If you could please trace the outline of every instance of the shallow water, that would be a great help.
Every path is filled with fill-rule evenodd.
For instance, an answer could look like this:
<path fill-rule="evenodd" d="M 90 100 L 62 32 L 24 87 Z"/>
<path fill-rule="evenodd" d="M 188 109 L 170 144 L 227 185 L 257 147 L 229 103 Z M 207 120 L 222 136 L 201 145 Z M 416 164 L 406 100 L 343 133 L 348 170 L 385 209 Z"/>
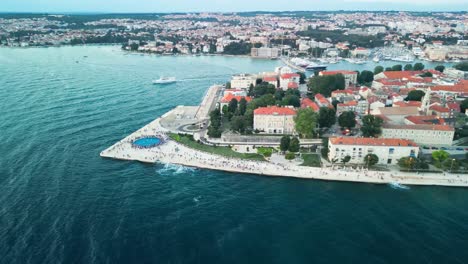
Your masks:
<path fill-rule="evenodd" d="M 0 263 L 467 263 L 468 256 L 468 190 L 459 188 L 427 187 L 412 187 L 408 190 L 392 189 L 389 185 L 354 184 L 234 174 L 162 164 L 151 165 L 99 158 L 99 152 L 179 104 L 198 104 L 210 84 L 225 82 L 232 73 L 268 71 L 279 65 L 279 61 L 216 57 L 156 57 L 122 53 L 118 47 L 92 46 L 37 49 L 0 49 Z M 178 83 L 165 86 L 152 85 L 151 80 L 162 76 L 177 76 Z"/>

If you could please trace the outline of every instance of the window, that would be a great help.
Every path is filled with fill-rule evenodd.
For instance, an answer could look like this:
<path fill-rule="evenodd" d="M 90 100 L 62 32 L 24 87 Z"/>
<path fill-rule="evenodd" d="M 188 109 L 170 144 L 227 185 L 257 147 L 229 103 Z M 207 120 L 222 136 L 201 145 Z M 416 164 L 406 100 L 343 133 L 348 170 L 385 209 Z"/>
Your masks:
<path fill-rule="evenodd" d="M 394 148 L 389 148 L 389 154 L 393 154 L 394 152 Z"/>
<path fill-rule="evenodd" d="M 387 164 L 392 164 L 392 159 L 388 159 L 387 162 Z"/>

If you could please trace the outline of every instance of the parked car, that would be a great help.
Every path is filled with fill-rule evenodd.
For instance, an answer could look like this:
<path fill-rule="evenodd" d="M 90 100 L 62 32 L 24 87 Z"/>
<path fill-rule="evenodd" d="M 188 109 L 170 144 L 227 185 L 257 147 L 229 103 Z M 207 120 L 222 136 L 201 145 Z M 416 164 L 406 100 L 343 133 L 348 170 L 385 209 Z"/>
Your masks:
<path fill-rule="evenodd" d="M 463 151 L 464 149 L 459 147 L 455 149 L 458 151 Z"/>

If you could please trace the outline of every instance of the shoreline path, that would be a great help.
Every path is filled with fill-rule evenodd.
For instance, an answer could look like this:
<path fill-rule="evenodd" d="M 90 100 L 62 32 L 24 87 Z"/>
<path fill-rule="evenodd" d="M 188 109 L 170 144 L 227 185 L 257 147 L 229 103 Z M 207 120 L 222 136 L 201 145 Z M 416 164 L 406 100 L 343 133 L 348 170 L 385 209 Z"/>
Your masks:
<path fill-rule="evenodd" d="M 125 160 L 131 160 L 149 163 L 167 163 L 200 168 L 218 170 L 230 172 L 262 175 L 269 176 L 277 176 L 336 181 L 357 182 L 362 182 L 380 184 L 384 184 L 395 183 L 407 185 L 431 185 L 461 187 L 468 187 L 468 175 L 426 173 L 422 174 L 410 173 L 406 172 L 361 170 L 323 168 L 300 166 L 293 163 L 289 164 L 277 164 L 266 161 L 255 161 L 232 158 L 225 157 L 189 148 L 168 138 L 165 133 L 169 132 L 161 126 L 158 118 L 100 153 L 101 157 Z M 164 143 L 152 148 L 136 148 L 132 143 L 135 139 L 146 136 L 156 136 L 163 138 Z"/>

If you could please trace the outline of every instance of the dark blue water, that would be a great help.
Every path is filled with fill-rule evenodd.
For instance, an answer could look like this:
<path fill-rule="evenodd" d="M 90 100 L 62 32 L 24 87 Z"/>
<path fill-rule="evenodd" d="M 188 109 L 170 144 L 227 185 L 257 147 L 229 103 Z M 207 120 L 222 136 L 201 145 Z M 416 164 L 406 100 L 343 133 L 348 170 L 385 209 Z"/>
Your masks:
<path fill-rule="evenodd" d="M 152 165 L 99 158 L 99 152 L 178 104 L 197 104 L 210 83 L 223 82 L 233 73 L 267 71 L 278 65 L 276 61 L 213 57 L 159 57 L 126 55 L 114 47 L 67 47 L 43 49 L 0 49 L 0 263 L 468 263 L 468 190 L 459 188 L 413 187 L 409 190 L 397 190 L 384 186 L 314 181 L 233 174 L 174 166 Z M 151 85 L 151 80 L 161 76 L 177 76 L 177 84 L 160 87 Z"/>

